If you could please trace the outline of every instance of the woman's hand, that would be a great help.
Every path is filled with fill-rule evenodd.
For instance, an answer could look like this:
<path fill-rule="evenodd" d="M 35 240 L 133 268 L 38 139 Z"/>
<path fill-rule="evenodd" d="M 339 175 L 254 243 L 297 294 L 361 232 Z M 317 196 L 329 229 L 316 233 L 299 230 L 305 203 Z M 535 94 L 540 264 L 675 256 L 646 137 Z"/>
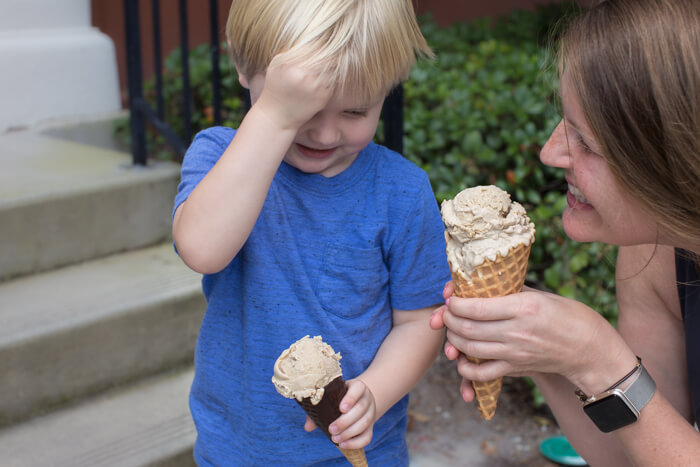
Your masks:
<path fill-rule="evenodd" d="M 450 283 L 444 288 L 448 303 L 431 317 L 431 327 L 437 328 L 441 325 L 447 326 L 447 343 L 444 350 L 449 359 L 458 359 L 458 373 L 467 380 L 486 381 L 507 375 L 518 376 L 540 372 L 561 374 L 583 388 L 598 389 L 597 381 L 614 381 L 619 378 L 619 369 L 608 364 L 612 359 L 624 355 L 624 366 L 631 359 L 634 363 L 634 356 L 617 332 L 594 310 L 576 301 L 529 288 L 520 293 L 503 297 L 466 299 L 451 295 L 453 288 Z M 480 364 L 471 363 L 460 353 L 487 360 Z M 463 382 L 461 390 L 465 399 L 473 396 Z"/>
<path fill-rule="evenodd" d="M 332 437 L 332 441 L 345 449 L 355 449 L 362 448 L 369 444 L 372 438 L 374 421 L 376 416 L 376 407 L 374 397 L 369 388 L 359 378 L 347 381 L 348 391 L 340 402 L 340 410 L 342 415 L 328 426 Z M 312 420 L 307 416 L 305 427 L 305 431 L 311 431 L 317 427 Z"/>

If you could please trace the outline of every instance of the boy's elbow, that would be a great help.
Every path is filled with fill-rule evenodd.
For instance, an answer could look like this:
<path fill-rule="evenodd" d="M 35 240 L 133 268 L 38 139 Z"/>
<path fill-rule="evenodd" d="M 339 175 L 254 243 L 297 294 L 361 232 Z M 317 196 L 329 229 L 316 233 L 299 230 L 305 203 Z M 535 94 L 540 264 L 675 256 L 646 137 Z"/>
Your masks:
<path fill-rule="evenodd" d="M 188 242 L 175 239 L 175 246 L 180 257 L 185 264 L 191 269 L 201 274 L 213 274 L 221 271 L 228 263 L 222 259 L 222 255 L 196 244 L 191 244 Z"/>

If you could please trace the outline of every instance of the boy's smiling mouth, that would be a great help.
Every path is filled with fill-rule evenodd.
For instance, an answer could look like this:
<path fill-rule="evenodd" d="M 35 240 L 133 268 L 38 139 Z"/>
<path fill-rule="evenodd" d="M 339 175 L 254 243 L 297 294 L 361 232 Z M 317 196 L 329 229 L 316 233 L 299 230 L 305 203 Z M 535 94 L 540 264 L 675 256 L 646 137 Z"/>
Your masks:
<path fill-rule="evenodd" d="M 319 159 L 327 158 L 333 154 L 337 148 L 335 147 L 328 149 L 317 149 L 306 146 L 299 143 L 295 143 L 296 146 L 299 152 L 303 155 L 310 158 Z"/>

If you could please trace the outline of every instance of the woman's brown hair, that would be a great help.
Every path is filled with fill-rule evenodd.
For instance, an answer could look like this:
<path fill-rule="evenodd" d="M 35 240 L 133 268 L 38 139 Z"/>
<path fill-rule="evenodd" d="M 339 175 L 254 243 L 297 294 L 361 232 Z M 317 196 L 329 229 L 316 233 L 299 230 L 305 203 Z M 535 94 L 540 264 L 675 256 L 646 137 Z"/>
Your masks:
<path fill-rule="evenodd" d="M 700 245 L 700 0 L 606 0 L 585 12 L 566 29 L 560 48 L 560 74 L 565 70 L 582 106 L 585 117 L 614 174 L 624 188 L 638 199 L 656 219 L 660 229 L 678 239 L 693 245 Z"/>

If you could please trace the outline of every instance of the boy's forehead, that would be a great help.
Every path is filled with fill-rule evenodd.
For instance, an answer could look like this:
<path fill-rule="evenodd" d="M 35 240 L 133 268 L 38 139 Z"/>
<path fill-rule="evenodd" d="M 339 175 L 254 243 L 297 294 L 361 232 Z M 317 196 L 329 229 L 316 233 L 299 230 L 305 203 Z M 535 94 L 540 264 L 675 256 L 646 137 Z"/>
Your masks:
<path fill-rule="evenodd" d="M 345 90 L 340 90 L 335 93 L 333 100 L 345 107 L 358 108 L 363 108 L 371 107 L 383 101 L 385 96 L 383 93 L 371 95 L 356 88 L 345 87 Z"/>
<path fill-rule="evenodd" d="M 342 83 L 336 83 L 334 95 L 335 100 L 342 103 L 347 107 L 371 107 L 383 101 L 389 90 L 379 89 L 381 90 L 371 89 L 364 83 L 359 83 L 349 80 Z"/>

